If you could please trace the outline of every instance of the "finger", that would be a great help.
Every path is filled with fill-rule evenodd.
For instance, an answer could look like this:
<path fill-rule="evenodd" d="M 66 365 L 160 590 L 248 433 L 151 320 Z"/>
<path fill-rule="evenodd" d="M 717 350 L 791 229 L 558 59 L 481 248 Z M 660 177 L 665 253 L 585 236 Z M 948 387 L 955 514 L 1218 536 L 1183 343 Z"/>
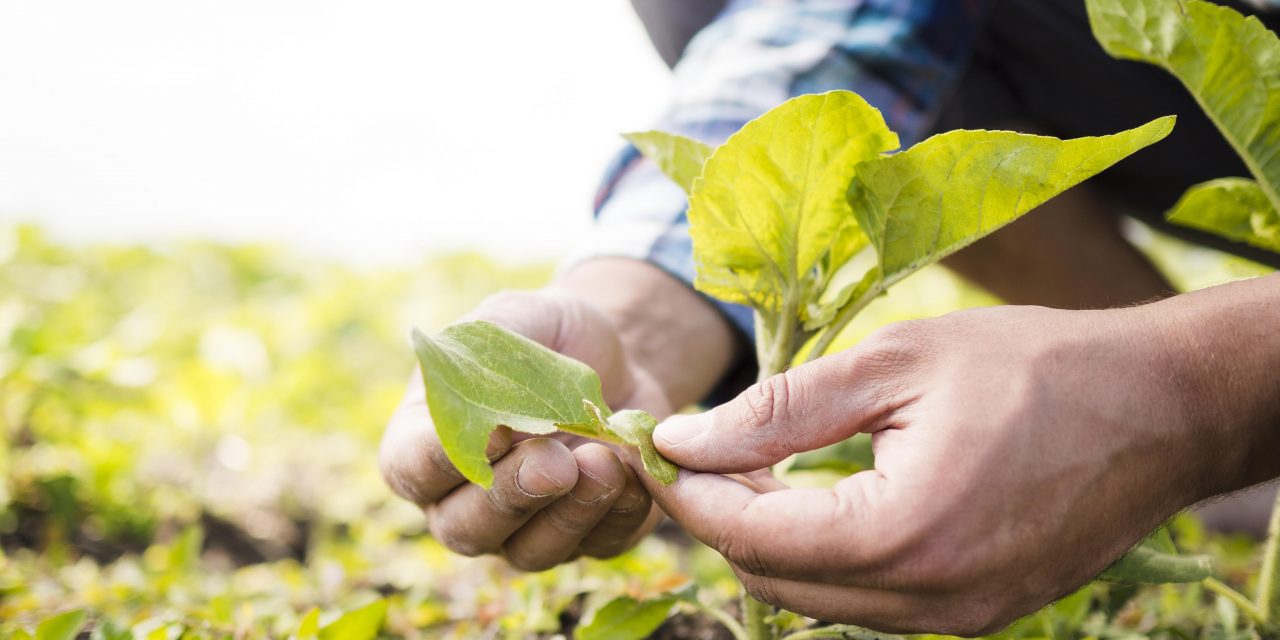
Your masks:
<path fill-rule="evenodd" d="M 653 513 L 652 500 L 647 492 L 630 467 L 624 466 L 625 486 L 611 506 L 610 510 L 582 541 L 577 553 L 597 558 L 608 558 L 619 554 L 633 546 L 650 529 L 649 522 Z"/>
<path fill-rule="evenodd" d="M 861 431 L 871 431 L 884 426 L 883 419 L 900 405 L 891 394 L 881 367 L 864 366 L 857 357 L 840 354 L 803 365 L 755 384 L 733 400 L 706 413 L 674 416 L 658 426 L 654 434 L 655 445 L 662 454 L 676 464 L 693 470 L 732 473 L 752 471 L 772 465 L 794 453 L 811 450 L 839 442 Z"/>
<path fill-rule="evenodd" d="M 734 571 L 746 591 L 755 599 L 795 613 L 832 623 L 852 624 L 885 633 L 904 633 L 939 632 L 937 625 L 946 625 L 941 621 L 931 619 L 931 601 L 926 597 L 882 590 L 797 581 L 758 576 L 733 565 Z"/>
<path fill-rule="evenodd" d="M 646 486 L 659 506 L 696 538 L 720 552 L 727 560 L 759 576 L 817 580 L 837 584 L 880 587 L 900 580 L 901 560 L 917 541 L 889 529 L 900 524 L 898 500 L 909 511 L 911 502 L 888 494 L 888 482 L 876 471 L 861 472 L 845 479 L 833 489 L 785 489 L 761 493 L 723 475 L 682 471 L 676 483 L 667 487 L 646 480 Z"/>
<path fill-rule="evenodd" d="M 476 484 L 468 484 L 447 495 L 427 511 L 430 531 L 442 544 L 463 555 L 474 556 L 498 551 L 506 540 L 542 508 L 554 502 L 570 490 L 577 480 L 577 461 L 565 445 L 549 438 L 538 438 L 517 443 L 507 455 L 494 464 L 494 481 L 488 492 Z"/>
<path fill-rule="evenodd" d="M 404 401 L 392 416 L 380 446 L 379 461 L 385 480 L 396 494 L 422 507 L 433 503 L 467 481 L 448 459 L 441 443 L 433 428 L 422 390 L 422 379 L 419 371 L 413 378 Z M 509 429 L 499 427 L 491 435 L 486 453 L 491 461 L 505 454 L 511 445 L 512 435 Z"/>
<path fill-rule="evenodd" d="M 537 513 L 528 523 L 513 534 L 504 544 L 504 554 L 515 567 L 528 571 L 539 571 L 551 568 L 565 561 L 572 555 L 589 532 L 594 529 L 608 513 L 627 483 L 627 472 L 615 453 L 604 445 L 593 443 L 576 448 L 573 452 L 578 468 L 578 479 L 572 490 L 568 494 Z"/>

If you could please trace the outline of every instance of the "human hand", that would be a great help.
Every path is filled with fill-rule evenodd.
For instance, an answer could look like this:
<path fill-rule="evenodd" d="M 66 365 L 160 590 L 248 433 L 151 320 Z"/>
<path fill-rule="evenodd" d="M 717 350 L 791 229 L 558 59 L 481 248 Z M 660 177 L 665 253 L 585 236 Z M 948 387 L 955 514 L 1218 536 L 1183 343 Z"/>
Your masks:
<path fill-rule="evenodd" d="M 538 438 L 501 428 L 494 432 L 489 449 L 495 477 L 490 491 L 466 481 L 446 458 L 427 409 L 422 373 L 415 370 L 403 400 L 391 418 L 382 441 L 379 466 L 393 491 L 424 509 L 432 535 L 453 551 L 470 556 L 500 552 L 517 568 L 532 571 L 547 569 L 578 556 L 610 557 L 630 547 L 654 526 L 661 516 L 633 472 L 609 446 L 564 434 Z M 606 402 L 613 408 L 639 408 L 661 418 L 671 414 L 670 404 L 653 378 L 628 359 L 613 323 L 591 304 L 560 289 L 534 292 L 509 292 L 490 297 L 465 319 L 490 321 L 591 366 L 600 375 Z"/>
<path fill-rule="evenodd" d="M 924 631 L 974 635 L 992 632 L 1086 583 L 1177 510 L 1225 489 L 1212 465 L 1236 460 L 1226 430 L 1208 429 L 1188 390 L 1187 368 L 1171 361 L 1167 332 L 1150 306 L 1092 313 L 1028 307 L 997 307 L 889 326 L 856 347 L 774 376 L 707 414 L 669 418 L 654 434 L 659 452 L 683 467 L 708 473 L 686 472 L 669 489 L 649 482 L 651 494 L 668 514 L 728 559 L 750 593 L 758 599 L 823 620 L 858 624 L 885 631 Z M 841 480 L 832 490 L 788 489 L 776 481 L 741 483 L 716 474 L 756 471 L 795 453 L 833 444 L 860 432 L 872 433 L 876 467 Z"/>

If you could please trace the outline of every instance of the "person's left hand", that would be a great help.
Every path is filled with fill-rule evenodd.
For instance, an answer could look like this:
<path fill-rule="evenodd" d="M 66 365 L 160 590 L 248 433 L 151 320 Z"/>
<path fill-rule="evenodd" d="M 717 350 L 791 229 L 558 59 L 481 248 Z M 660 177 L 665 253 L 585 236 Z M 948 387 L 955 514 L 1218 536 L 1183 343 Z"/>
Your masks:
<path fill-rule="evenodd" d="M 1177 510 L 1218 491 L 1211 466 L 1231 457 L 1225 429 L 1211 429 L 1189 402 L 1183 368 L 1168 355 L 1172 338 L 1153 306 L 1098 312 L 1060 311 L 1030 307 L 997 307 L 890 326 L 856 347 L 774 376 L 707 414 L 673 417 L 658 427 L 654 439 L 661 453 L 687 470 L 671 488 L 647 482 L 658 504 L 695 536 L 724 554 L 755 598 L 822 620 L 859 624 L 884 631 L 978 634 L 993 632 L 1089 581 Z M 736 481 L 717 474 L 760 470 L 792 454 L 835 443 L 860 432 L 872 433 L 876 468 L 844 478 L 833 490 L 790 489 L 771 479 Z"/>

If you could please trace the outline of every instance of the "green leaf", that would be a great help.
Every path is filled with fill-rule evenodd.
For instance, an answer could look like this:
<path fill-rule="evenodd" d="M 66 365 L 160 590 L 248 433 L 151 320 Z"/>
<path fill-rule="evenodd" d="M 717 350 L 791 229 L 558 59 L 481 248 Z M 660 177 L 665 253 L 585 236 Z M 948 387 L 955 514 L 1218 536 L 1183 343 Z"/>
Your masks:
<path fill-rule="evenodd" d="M 596 373 L 585 364 L 555 352 L 531 340 L 487 322 L 471 322 L 452 325 L 432 339 L 415 330 L 412 337 L 425 380 L 428 407 L 446 455 L 466 479 L 489 488 L 494 477 L 485 453 L 491 431 L 502 425 L 525 433 L 548 434 L 558 430 L 618 444 L 628 444 L 639 448 L 646 470 L 667 484 L 674 481 L 676 468 L 656 453 L 650 437 L 657 421 L 640 411 L 625 411 L 613 416 L 603 401 L 600 381 Z"/>
<path fill-rule="evenodd" d="M 35 640 L 72 640 L 84 625 L 87 613 L 84 609 L 77 609 L 49 617 L 40 622 L 36 629 Z"/>
<path fill-rule="evenodd" d="M 622 439 L 625 443 L 636 447 L 640 454 L 645 471 L 665 485 L 669 485 L 675 482 L 679 468 L 658 453 L 653 443 L 652 435 L 659 421 L 648 413 L 636 410 L 623 410 L 610 417 L 607 424 L 611 431 Z"/>
<path fill-rule="evenodd" d="M 347 612 L 333 622 L 320 629 L 318 637 L 322 640 L 371 640 L 376 637 L 385 617 L 388 605 L 386 599 L 379 599 L 361 608 Z"/>
<path fill-rule="evenodd" d="M 1137 584 L 1150 584 L 1198 582 L 1212 575 L 1212 562 L 1208 556 L 1187 556 L 1177 555 L 1167 552 L 1168 543 L 1161 539 L 1158 534 L 1145 540 L 1102 573 L 1098 578 L 1106 581 Z"/>
<path fill-rule="evenodd" d="M 871 443 L 872 438 L 867 434 L 860 434 L 838 443 L 814 450 L 797 454 L 788 471 L 826 470 L 849 474 L 873 468 L 874 460 Z"/>
<path fill-rule="evenodd" d="M 11 640 L 33 640 L 29 632 L 23 629 L 19 628 L 12 634 Z"/>
<path fill-rule="evenodd" d="M 641 640 L 650 636 L 668 617 L 676 599 L 668 596 L 642 601 L 626 596 L 622 596 L 614 599 L 598 610 L 586 624 L 578 627 L 575 631 L 575 640 Z"/>
<path fill-rule="evenodd" d="M 898 137 L 887 127 L 880 112 L 849 91 L 795 97 L 744 126 L 711 154 L 692 190 L 688 215 L 697 271 L 695 286 L 701 291 L 724 301 L 747 304 L 764 313 L 780 311 L 786 305 L 800 312 L 804 298 L 822 292 L 826 280 L 867 243 L 844 195 L 856 165 L 898 147 Z"/>
<path fill-rule="evenodd" d="M 104 618 L 100 618 L 95 624 L 93 630 L 90 635 L 90 640 L 133 640 L 134 636 L 133 632 L 129 629 L 118 626 L 111 620 Z"/>
<path fill-rule="evenodd" d="M 622 135 L 645 156 L 657 164 L 659 168 L 688 194 L 692 192 L 695 179 L 702 173 L 703 166 L 712 153 L 713 148 L 697 140 L 674 134 L 658 131 L 648 131 L 625 134 Z"/>
<path fill-rule="evenodd" d="M 997 131 L 954 131 L 934 136 L 907 151 L 861 164 L 849 187 L 849 198 L 859 222 L 879 254 L 884 288 L 922 267 L 935 262 L 1004 226 L 1056 195 L 1094 175 L 1131 154 L 1164 138 L 1173 127 L 1174 117 L 1165 117 L 1134 129 L 1109 136 L 1061 140 L 1055 138 Z"/>
<path fill-rule="evenodd" d="M 293 640 L 316 640 L 319 632 L 319 616 L 320 612 L 318 608 L 312 607 L 301 619 L 293 636 Z"/>
<path fill-rule="evenodd" d="M 1113 57 L 1156 64 L 1176 76 L 1190 91 L 1250 169 L 1274 211 L 1280 209 L 1280 39 L 1255 18 L 1247 18 L 1232 9 L 1199 0 L 1088 0 L 1087 8 L 1095 37 Z"/>
<path fill-rule="evenodd" d="M 1235 241 L 1245 242 L 1263 249 L 1280 252 L 1280 212 L 1271 206 L 1259 184 L 1255 181 L 1241 178 L 1225 178 L 1207 182 L 1191 188 L 1174 207 L 1168 215 L 1169 221 L 1193 228 L 1217 234 Z"/>

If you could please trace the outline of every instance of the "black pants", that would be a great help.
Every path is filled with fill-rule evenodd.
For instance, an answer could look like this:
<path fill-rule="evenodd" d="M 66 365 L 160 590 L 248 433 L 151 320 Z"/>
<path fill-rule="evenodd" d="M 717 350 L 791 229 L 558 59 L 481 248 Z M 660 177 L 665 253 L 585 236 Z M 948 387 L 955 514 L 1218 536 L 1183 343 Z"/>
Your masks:
<path fill-rule="evenodd" d="M 1163 215 L 1189 187 L 1210 179 L 1231 176 L 1253 177 L 1176 78 L 1155 66 L 1111 59 L 1091 35 L 1083 0 L 994 0 L 976 44 L 970 64 L 940 114 L 936 131 L 960 128 L 1006 128 L 1020 123 L 1059 137 L 1105 135 L 1137 126 L 1163 115 L 1177 114 L 1179 120 L 1171 136 L 1127 159 L 1088 182 L 1128 214 L 1175 236 L 1280 268 L 1280 255 L 1164 222 Z M 637 11 L 664 59 L 673 65 L 690 38 L 724 7 L 724 0 L 632 0 Z M 1258 15 L 1275 32 L 1280 25 L 1280 13 Z M 1232 0 L 1220 1 L 1248 15 L 1254 11 Z"/>
<path fill-rule="evenodd" d="M 1254 177 L 1176 77 L 1152 65 L 1111 59 L 1091 35 L 1083 0 L 996 0 L 991 10 L 968 67 L 944 108 L 936 128 L 940 131 L 958 128 L 1002 128 L 1019 122 L 1059 137 L 1103 135 L 1134 127 L 1166 114 L 1179 116 L 1171 136 L 1110 168 L 1088 182 L 1128 214 L 1170 234 L 1280 268 L 1280 255 L 1165 222 L 1163 216 L 1190 186 L 1212 179 L 1231 176 Z M 1274 32 L 1280 24 L 1280 14 L 1265 13 L 1258 16 Z M 1253 12 L 1235 2 L 1220 2 L 1247 14 Z"/>

